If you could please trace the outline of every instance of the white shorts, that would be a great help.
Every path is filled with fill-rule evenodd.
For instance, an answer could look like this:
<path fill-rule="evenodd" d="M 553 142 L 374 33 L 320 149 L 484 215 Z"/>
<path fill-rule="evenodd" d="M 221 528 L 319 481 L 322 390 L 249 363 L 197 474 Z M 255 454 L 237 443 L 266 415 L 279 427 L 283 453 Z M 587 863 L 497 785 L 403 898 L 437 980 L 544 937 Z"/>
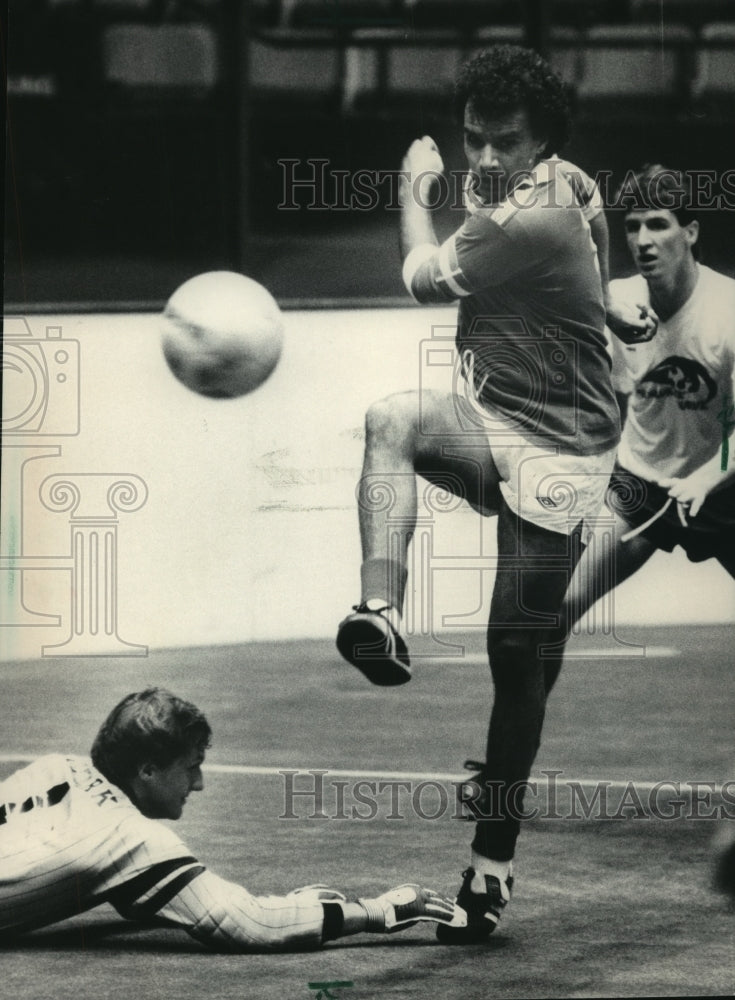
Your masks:
<path fill-rule="evenodd" d="M 587 456 L 560 454 L 553 447 L 547 448 L 532 444 L 496 444 L 492 446 L 493 458 L 501 476 L 500 491 L 508 506 L 521 518 L 549 530 L 570 535 L 581 521 L 584 535 L 602 511 L 616 453 L 616 447 L 601 454 Z"/>
<path fill-rule="evenodd" d="M 501 478 L 499 489 L 507 505 L 521 518 L 548 530 L 569 535 L 582 521 L 583 541 L 602 512 L 617 449 L 613 448 L 598 455 L 577 455 L 560 453 L 556 447 L 539 445 L 517 434 L 488 437 L 494 462 Z M 488 515 L 499 513 L 488 506 L 473 505 L 481 514 Z"/>

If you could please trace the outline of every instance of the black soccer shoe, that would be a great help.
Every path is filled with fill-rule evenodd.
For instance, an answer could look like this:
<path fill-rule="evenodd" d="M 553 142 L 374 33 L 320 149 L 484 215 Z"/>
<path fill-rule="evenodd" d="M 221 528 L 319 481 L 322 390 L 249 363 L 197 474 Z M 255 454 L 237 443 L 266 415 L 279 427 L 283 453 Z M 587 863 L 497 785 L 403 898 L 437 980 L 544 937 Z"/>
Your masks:
<path fill-rule="evenodd" d="M 340 623 L 336 643 L 339 652 L 347 661 L 359 669 L 373 684 L 381 686 L 396 686 L 408 682 L 411 677 L 410 660 L 405 642 L 382 613 L 387 607 L 375 610 L 368 609 L 365 604 L 354 607 L 354 613 L 348 616 Z"/>
<path fill-rule="evenodd" d="M 467 927 L 453 927 L 446 925 L 437 925 L 437 939 L 444 944 L 474 944 L 484 942 L 496 928 L 503 910 L 510 900 L 513 882 L 513 878 L 510 874 L 505 881 L 489 875 L 484 876 L 486 891 L 482 893 L 474 893 L 470 887 L 475 874 L 474 869 L 468 868 L 463 873 L 463 882 L 456 899 L 456 904 L 467 913 Z"/>

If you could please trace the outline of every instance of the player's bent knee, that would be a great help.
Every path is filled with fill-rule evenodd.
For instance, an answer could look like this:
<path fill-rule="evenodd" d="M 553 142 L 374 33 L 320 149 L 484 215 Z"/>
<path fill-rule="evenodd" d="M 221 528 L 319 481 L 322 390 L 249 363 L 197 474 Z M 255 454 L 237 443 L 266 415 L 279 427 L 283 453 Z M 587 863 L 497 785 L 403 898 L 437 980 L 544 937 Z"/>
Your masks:
<path fill-rule="evenodd" d="M 366 445 L 388 445 L 410 451 L 414 446 L 418 415 L 418 393 L 412 391 L 393 394 L 371 404 L 366 414 L 365 421 Z"/>

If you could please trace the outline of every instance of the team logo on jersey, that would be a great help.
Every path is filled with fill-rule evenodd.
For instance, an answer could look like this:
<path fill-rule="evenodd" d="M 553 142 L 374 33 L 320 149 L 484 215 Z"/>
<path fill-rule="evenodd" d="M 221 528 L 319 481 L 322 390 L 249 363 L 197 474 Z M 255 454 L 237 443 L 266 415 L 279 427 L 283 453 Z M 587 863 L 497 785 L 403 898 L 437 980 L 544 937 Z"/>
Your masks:
<path fill-rule="evenodd" d="M 701 363 L 690 358 L 675 356 L 669 356 L 646 373 L 640 381 L 636 390 L 637 395 L 646 398 L 674 398 L 680 409 L 706 409 L 708 404 L 716 394 L 717 388 L 716 383 Z"/>

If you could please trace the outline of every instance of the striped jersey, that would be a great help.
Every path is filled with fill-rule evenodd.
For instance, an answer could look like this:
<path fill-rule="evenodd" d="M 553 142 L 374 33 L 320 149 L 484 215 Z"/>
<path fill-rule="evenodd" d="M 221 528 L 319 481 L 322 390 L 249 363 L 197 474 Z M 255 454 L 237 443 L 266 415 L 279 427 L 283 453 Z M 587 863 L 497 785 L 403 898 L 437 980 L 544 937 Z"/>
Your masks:
<path fill-rule="evenodd" d="M 320 945 L 324 914 L 323 904 L 299 897 L 253 896 L 240 886 L 218 877 L 192 856 L 178 836 L 163 823 L 144 817 L 130 799 L 81 756 L 47 755 L 16 772 L 0 784 L 0 937 L 52 924 L 108 901 L 127 919 L 162 918 L 181 927 L 198 940 L 217 949 L 239 951 Z"/>
<path fill-rule="evenodd" d="M 485 205 L 466 191 L 464 224 L 440 246 L 416 247 L 404 261 L 404 281 L 418 302 L 459 301 L 457 347 L 467 377 L 480 404 L 533 442 L 556 445 L 562 453 L 599 454 L 615 446 L 620 435 L 619 415 L 611 382 L 610 363 L 604 330 L 605 314 L 597 253 L 588 222 L 600 211 L 599 193 L 591 180 L 569 162 L 554 158 L 539 162 L 499 205 Z"/>

